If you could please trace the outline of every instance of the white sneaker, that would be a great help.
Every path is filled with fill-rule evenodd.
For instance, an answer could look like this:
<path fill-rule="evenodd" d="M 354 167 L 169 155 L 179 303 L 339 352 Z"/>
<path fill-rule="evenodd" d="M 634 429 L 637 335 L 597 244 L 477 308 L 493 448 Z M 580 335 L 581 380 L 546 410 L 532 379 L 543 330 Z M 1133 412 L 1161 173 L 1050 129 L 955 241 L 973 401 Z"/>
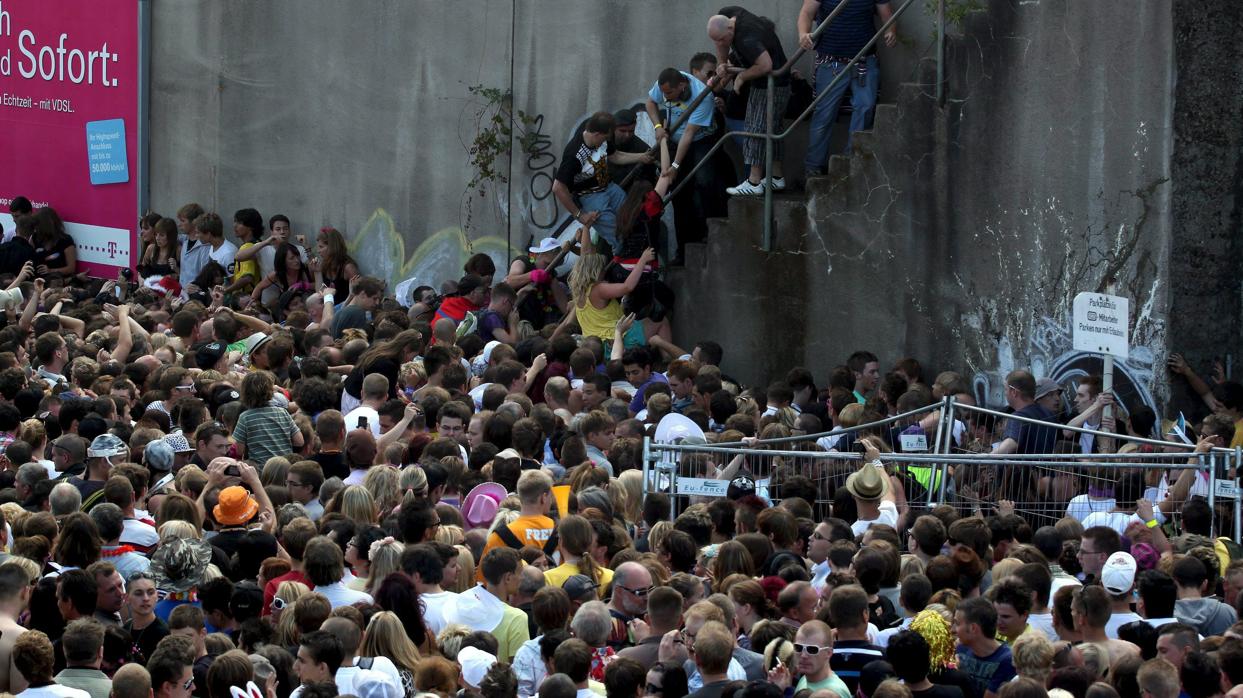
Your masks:
<path fill-rule="evenodd" d="M 781 191 L 785 189 L 786 185 L 785 181 L 783 177 L 774 177 L 772 180 L 772 184 L 774 191 Z"/>
<path fill-rule="evenodd" d="M 763 183 L 752 183 L 749 179 L 745 179 L 742 183 L 733 187 L 727 187 L 726 192 L 732 196 L 751 196 L 762 195 L 764 191 Z"/>

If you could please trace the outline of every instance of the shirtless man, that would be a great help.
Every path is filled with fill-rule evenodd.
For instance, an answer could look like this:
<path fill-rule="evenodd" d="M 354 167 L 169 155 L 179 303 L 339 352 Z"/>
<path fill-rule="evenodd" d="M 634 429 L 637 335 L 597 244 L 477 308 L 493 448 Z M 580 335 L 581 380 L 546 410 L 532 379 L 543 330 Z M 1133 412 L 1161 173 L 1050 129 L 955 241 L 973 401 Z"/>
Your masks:
<path fill-rule="evenodd" d="M 0 690 L 15 694 L 27 689 L 27 682 L 12 663 L 12 651 L 17 638 L 28 630 L 17 623 L 17 619 L 27 606 L 31 592 L 30 580 L 24 569 L 15 564 L 2 564 L 0 568 Z"/>

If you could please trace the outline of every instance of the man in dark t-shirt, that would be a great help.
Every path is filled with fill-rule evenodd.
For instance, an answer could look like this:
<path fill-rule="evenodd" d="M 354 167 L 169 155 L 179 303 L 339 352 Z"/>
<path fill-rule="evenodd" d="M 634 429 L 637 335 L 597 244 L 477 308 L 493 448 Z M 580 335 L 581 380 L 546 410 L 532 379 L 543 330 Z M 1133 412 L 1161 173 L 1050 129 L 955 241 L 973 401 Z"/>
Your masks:
<path fill-rule="evenodd" d="M 709 19 L 708 36 L 715 43 L 719 62 L 717 73 L 722 81 L 730 76 L 728 69 L 731 65 L 746 69 L 733 77 L 734 91 L 739 95 L 747 94 L 746 127 L 748 131 L 759 133 L 766 131 L 767 97 L 767 75 L 784 66 L 787 58 L 771 20 L 757 16 L 738 6 L 726 6 Z M 744 161 L 749 167 L 748 180 L 726 190 L 730 195 L 758 195 L 764 192 L 763 176 L 765 145 L 763 138 L 749 138 L 743 143 Z M 774 113 L 778 122 L 772 126 L 775 133 L 790 97 L 789 74 L 785 73 L 774 79 Z M 774 141 L 772 184 L 775 191 L 785 189 L 781 163 L 783 141 Z"/>
<path fill-rule="evenodd" d="M 615 122 L 615 128 L 612 137 L 616 150 L 623 153 L 642 154 L 650 151 L 650 146 L 635 134 L 637 119 L 636 112 L 632 109 L 621 109 L 614 114 Z M 612 175 L 615 181 L 621 185 L 632 170 L 639 170 L 629 184 L 641 179 L 647 181 L 654 186 L 657 180 L 657 167 L 653 164 L 635 164 L 631 165 L 620 165 L 612 168 Z"/>
<path fill-rule="evenodd" d="M 869 616 L 868 594 L 857 585 L 845 585 L 834 589 L 829 600 L 829 611 L 836 633 L 830 665 L 834 673 L 843 681 L 853 694 L 857 691 L 862 670 L 868 663 L 883 659 L 883 650 L 869 641 L 867 637 Z"/>
<path fill-rule="evenodd" d="M 933 684 L 928 677 L 931 668 L 930 649 L 926 640 L 917 631 L 903 630 L 891 638 L 885 652 L 885 657 L 894 670 L 897 676 L 910 690 L 913 698 L 964 698 L 962 690 L 956 686 Z"/>
<path fill-rule="evenodd" d="M 811 34 L 842 2 L 846 5 L 813 43 L 816 53 L 814 79 L 817 92 L 827 89 L 831 92 L 818 103 L 809 126 L 809 142 L 804 165 L 808 174 L 822 174 L 826 169 L 830 136 L 842 101 L 849 87 L 852 107 L 849 134 L 870 128 L 876 104 L 879 84 L 879 73 L 875 45 L 849 71 L 834 82 L 856 55 L 865 48 L 875 33 L 874 23 L 878 15 L 882 23 L 894 14 L 889 0 L 805 0 L 798 19 L 799 44 L 806 49 L 813 49 Z M 896 25 L 891 25 L 883 37 L 887 45 L 893 47 L 897 42 Z M 846 153 L 851 149 L 849 135 L 846 144 Z"/>
<path fill-rule="evenodd" d="M 615 125 L 614 115 L 604 112 L 597 112 L 588 119 L 583 128 L 567 144 L 556 172 L 552 191 L 559 204 L 584 226 L 590 226 L 615 250 L 618 246 L 616 231 L 616 213 L 625 197 L 625 192 L 612 180 L 609 165 L 650 164 L 653 160 L 650 155 L 619 152 L 611 138 Z"/>

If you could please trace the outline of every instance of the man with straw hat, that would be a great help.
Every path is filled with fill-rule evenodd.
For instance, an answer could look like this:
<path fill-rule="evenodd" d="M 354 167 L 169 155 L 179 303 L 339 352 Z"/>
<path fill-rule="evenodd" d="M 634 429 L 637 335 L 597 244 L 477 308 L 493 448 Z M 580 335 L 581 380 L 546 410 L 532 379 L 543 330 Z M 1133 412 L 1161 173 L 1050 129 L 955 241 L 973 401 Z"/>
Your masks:
<path fill-rule="evenodd" d="M 896 528 L 898 516 L 895 500 L 894 490 L 890 487 L 889 478 L 880 459 L 879 449 L 874 439 L 870 437 L 865 437 L 859 440 L 866 446 L 863 465 L 858 471 L 849 476 L 846 482 L 846 488 L 855 500 L 858 518 L 851 526 L 852 531 L 856 536 L 863 535 L 872 524 L 884 524 Z"/>

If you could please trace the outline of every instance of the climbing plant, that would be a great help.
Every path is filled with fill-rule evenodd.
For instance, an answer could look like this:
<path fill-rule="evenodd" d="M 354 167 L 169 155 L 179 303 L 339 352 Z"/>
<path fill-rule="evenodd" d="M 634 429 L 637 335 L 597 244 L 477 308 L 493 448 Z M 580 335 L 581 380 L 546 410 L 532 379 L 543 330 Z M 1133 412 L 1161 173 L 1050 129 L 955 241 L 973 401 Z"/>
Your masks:
<path fill-rule="evenodd" d="M 508 180 L 507 173 L 512 139 L 517 131 L 517 147 L 522 154 L 529 154 L 534 151 L 536 135 L 529 129 L 536 119 L 521 110 L 514 110 L 512 90 L 473 84 L 466 89 L 476 99 L 477 107 L 475 115 L 476 131 L 468 150 L 473 176 L 466 186 L 484 196 L 484 184 L 505 184 Z"/>
<path fill-rule="evenodd" d="M 945 0 L 945 22 L 956 29 L 961 30 L 966 18 L 970 13 L 985 10 L 982 0 Z M 940 0 L 925 0 L 925 9 L 929 16 L 935 19 L 937 15 L 938 4 Z M 934 27 L 934 36 L 936 31 Z"/>

